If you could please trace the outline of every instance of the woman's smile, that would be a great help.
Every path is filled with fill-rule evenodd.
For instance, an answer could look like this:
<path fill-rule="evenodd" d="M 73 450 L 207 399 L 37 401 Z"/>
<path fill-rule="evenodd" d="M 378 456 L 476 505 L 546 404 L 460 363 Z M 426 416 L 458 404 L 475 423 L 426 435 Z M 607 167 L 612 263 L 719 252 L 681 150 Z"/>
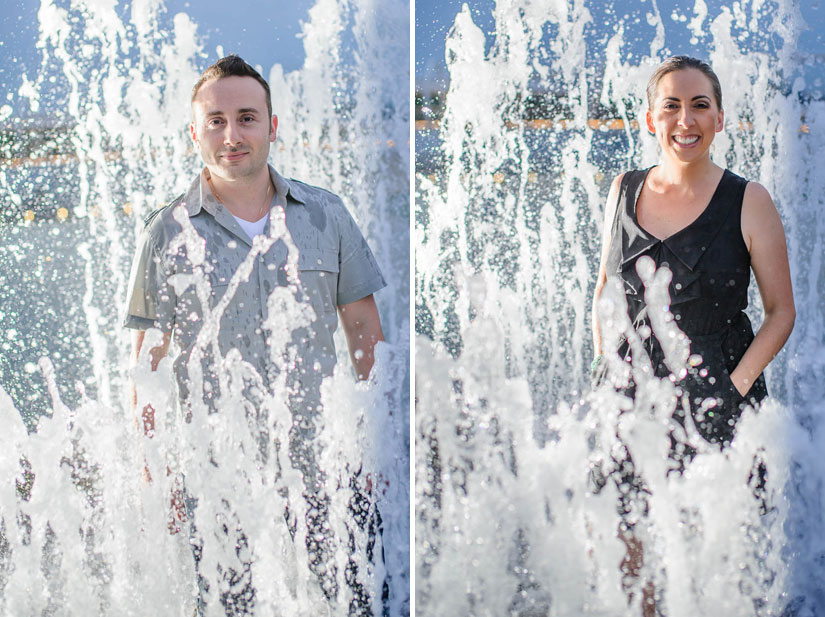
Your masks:
<path fill-rule="evenodd" d="M 673 140 L 679 145 L 683 147 L 690 147 L 695 145 L 700 139 L 700 135 L 674 135 Z"/>

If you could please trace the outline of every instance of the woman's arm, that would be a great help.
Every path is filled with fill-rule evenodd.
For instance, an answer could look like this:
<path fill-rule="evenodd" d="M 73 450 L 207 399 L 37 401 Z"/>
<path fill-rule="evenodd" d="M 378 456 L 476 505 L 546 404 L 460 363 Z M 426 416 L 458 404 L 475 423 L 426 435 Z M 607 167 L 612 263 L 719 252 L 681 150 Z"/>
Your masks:
<path fill-rule="evenodd" d="M 591 319 L 594 353 L 594 358 L 603 354 L 600 328 L 598 320 L 597 303 L 606 281 L 606 263 L 610 245 L 613 223 L 617 208 L 617 204 L 623 173 L 613 180 L 607 198 L 605 207 L 600 264 L 597 279 L 592 305 Z"/>
<path fill-rule="evenodd" d="M 776 208 L 767 190 L 758 183 L 749 183 L 746 188 L 742 208 L 742 233 L 751 255 L 751 263 L 764 308 L 764 320 L 753 341 L 731 375 L 734 385 L 743 395 L 748 392 L 756 379 L 784 345 L 792 330 L 795 318 L 795 310 L 784 229 Z"/>

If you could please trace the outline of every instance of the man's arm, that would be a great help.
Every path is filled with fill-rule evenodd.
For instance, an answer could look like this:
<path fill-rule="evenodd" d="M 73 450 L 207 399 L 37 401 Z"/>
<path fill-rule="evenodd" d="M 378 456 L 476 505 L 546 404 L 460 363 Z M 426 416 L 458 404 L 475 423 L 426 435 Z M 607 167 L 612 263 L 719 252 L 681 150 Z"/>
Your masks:
<path fill-rule="evenodd" d="M 352 362 L 358 379 L 363 380 L 367 379 L 374 363 L 374 348 L 377 342 L 385 340 L 381 326 L 379 313 L 373 295 L 371 294 L 354 302 L 338 306 L 339 315 L 342 327 L 345 333 Z"/>
<path fill-rule="evenodd" d="M 173 487 L 170 496 L 170 517 L 168 521 L 168 528 L 171 535 L 178 533 L 181 529 L 181 525 L 187 521 L 186 509 L 182 489 Z M 155 424 L 155 409 L 148 403 L 142 410 L 140 419 L 135 417 L 136 426 L 142 425 L 144 435 L 150 439 L 154 436 Z M 151 357 L 151 370 L 156 371 L 161 360 L 167 355 L 170 341 L 170 333 L 164 333 L 161 344 L 148 350 Z M 134 330 L 133 343 L 132 366 L 136 365 L 144 342 L 146 330 Z M 132 382 L 131 387 L 131 404 L 136 413 L 137 401 L 136 387 Z M 147 483 L 152 481 L 148 468 L 144 465 L 144 479 Z M 167 466 L 167 476 L 171 472 Z"/>
<path fill-rule="evenodd" d="M 170 333 L 164 333 L 162 343 L 159 345 L 149 350 L 151 358 L 151 366 L 152 372 L 156 370 L 162 358 L 167 356 L 170 338 Z M 150 438 L 154 433 L 154 409 L 148 404 L 142 411 L 140 420 L 136 417 L 136 422 L 138 425 L 142 424 L 144 434 Z M 132 366 L 136 366 L 138 359 L 145 338 L 146 330 L 133 330 L 133 343 Z M 134 383 L 131 383 L 131 405 L 134 410 L 137 405 L 137 395 Z"/>

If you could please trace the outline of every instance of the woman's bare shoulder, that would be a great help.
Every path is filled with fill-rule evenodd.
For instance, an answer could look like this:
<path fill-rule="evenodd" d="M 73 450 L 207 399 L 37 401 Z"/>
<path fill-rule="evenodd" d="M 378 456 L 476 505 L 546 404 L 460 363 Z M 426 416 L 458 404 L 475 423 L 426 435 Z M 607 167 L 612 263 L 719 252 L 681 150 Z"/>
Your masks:
<path fill-rule="evenodd" d="M 626 173 L 621 173 L 612 180 L 605 204 L 604 215 L 606 229 L 612 222 L 618 207 L 618 198 L 621 187 L 622 180 Z"/>
<path fill-rule="evenodd" d="M 749 250 L 753 247 L 754 239 L 759 239 L 771 241 L 781 236 L 784 241 L 784 233 L 779 213 L 769 192 L 763 185 L 757 182 L 748 182 L 743 198 L 741 220 L 742 232 Z"/>
<path fill-rule="evenodd" d="M 746 186 L 743 201 L 743 209 L 756 210 L 761 210 L 766 208 L 775 210 L 775 205 L 768 190 L 761 184 L 757 182 L 749 181 Z"/>

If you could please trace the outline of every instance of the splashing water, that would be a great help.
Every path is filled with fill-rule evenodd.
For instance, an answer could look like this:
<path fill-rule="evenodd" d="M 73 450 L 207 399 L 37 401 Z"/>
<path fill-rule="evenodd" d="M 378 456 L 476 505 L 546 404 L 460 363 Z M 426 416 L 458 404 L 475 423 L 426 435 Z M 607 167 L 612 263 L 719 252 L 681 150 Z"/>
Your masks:
<path fill-rule="evenodd" d="M 0 189 L 31 222 L 5 226 L 2 256 L 6 286 L 13 290 L 4 302 L 3 384 L 0 401 L 7 436 L 0 460 L 0 613 L 18 615 L 192 615 L 200 596 L 204 614 L 310 615 L 409 614 L 408 356 L 408 248 L 409 176 L 409 79 L 397 66 L 409 66 L 408 7 L 404 2 L 318 0 L 303 28 L 306 59 L 302 69 L 288 74 L 276 63 L 268 74 L 281 131 L 271 159 L 281 173 L 330 189 L 344 198 L 381 264 L 389 289 L 377 295 L 387 344 L 379 344 L 370 382 L 354 384 L 342 337 L 337 371 L 320 386 L 326 409 L 313 443 L 322 480 L 313 502 L 306 497 L 305 480 L 287 456 L 292 421 L 283 384 L 273 384 L 255 406 L 245 399 L 243 385 L 256 378 L 234 351 L 221 358 L 221 408 L 239 412 L 180 417 L 168 358 L 153 372 L 145 352 L 129 374 L 130 337 L 119 326 L 135 239 L 145 215 L 183 191 L 201 165 L 187 135 L 190 88 L 208 62 L 200 47 L 196 24 L 184 13 L 169 17 L 161 0 L 134 2 L 126 9 L 107 2 L 42 0 L 39 14 L 42 63 L 36 76 L 25 77 L 20 92 L 34 109 L 59 107 L 62 124 L 25 160 L 12 159 L 0 169 Z M 298 327 L 309 317 L 288 286 L 269 297 L 273 354 L 285 367 L 290 361 L 284 319 Z M 129 379 L 134 380 L 139 409 L 149 402 L 157 411 L 153 438 L 139 440 L 127 395 Z M 178 241 L 196 264 L 199 239 L 183 233 Z M 286 235 L 273 220 L 273 237 L 256 239 L 252 254 Z M 41 220 L 42 195 L 49 195 L 58 220 Z M 175 284 L 196 289 L 206 281 L 195 274 Z M 201 349 L 208 350 L 217 332 L 206 326 Z M 148 331 L 144 352 L 159 341 L 159 331 Z M 378 486 L 370 498 L 364 489 L 367 476 Z M 219 323 L 221 305 L 204 318 Z M 192 543 L 197 545 L 199 564 L 196 575 Z"/>
<path fill-rule="evenodd" d="M 822 516 L 825 469 L 817 454 L 825 443 L 825 429 L 817 413 L 823 394 L 823 246 L 822 180 L 813 163 L 825 148 L 825 103 L 805 100 L 801 65 L 814 61 L 795 49 L 804 22 L 794 2 L 696 2 L 692 11 L 663 9 L 664 3 L 529 2 L 498 0 L 491 14 L 496 25 L 489 41 L 464 5 L 445 43 L 449 83 L 434 174 L 417 174 L 416 329 L 416 608 L 427 615 L 641 615 L 642 585 L 652 582 L 658 615 L 819 615 L 825 611 Z M 590 393 L 586 369 L 591 357 L 590 304 L 598 263 L 604 200 L 611 177 L 623 171 L 656 163 L 656 142 L 641 132 L 646 81 L 657 63 L 674 52 L 706 57 L 718 73 L 725 93 L 726 129 L 714 142 L 714 161 L 769 188 L 785 223 L 798 313 L 794 334 L 766 372 L 772 399 L 741 417 L 734 442 L 723 451 L 702 442 L 688 422 L 685 439 L 699 450 L 683 475 L 668 474 L 669 422 L 676 399 L 671 380 L 642 379 L 644 354 L 633 354 L 636 364 L 612 372 L 633 371 L 639 390 L 634 402 L 610 385 Z M 619 535 L 618 487 L 610 481 L 594 492 L 594 469 L 628 450 L 650 493 L 635 529 L 645 551 L 639 577 L 623 577 L 620 566 L 628 550 Z M 621 366 L 616 352 L 621 332 L 631 333 L 622 288 L 609 284 L 600 302 L 608 363 Z M 671 320 L 651 324 L 653 336 L 665 341 L 669 367 L 677 374 L 690 361 L 689 348 Z M 640 265 L 649 304 L 666 314 L 668 273 Z M 546 92 L 556 103 L 546 118 L 529 119 L 528 94 Z M 753 494 L 754 460 L 767 467 L 763 515 Z M 750 317 L 761 323 L 760 299 L 752 285 Z"/>

